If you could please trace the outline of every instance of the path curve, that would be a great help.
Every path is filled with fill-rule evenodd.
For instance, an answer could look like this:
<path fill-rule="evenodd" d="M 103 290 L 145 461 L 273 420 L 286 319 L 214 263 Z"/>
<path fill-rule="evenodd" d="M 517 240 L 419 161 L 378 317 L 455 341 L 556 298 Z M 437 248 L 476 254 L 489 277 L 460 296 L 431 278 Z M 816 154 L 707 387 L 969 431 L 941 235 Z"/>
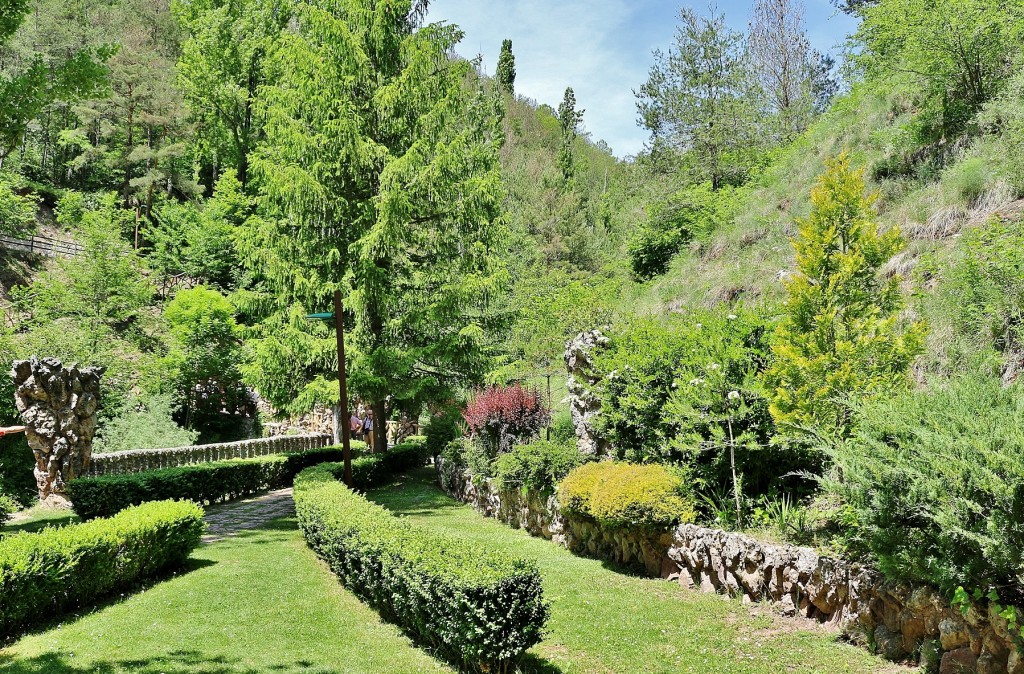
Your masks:
<path fill-rule="evenodd" d="M 271 520 L 294 516 L 295 512 L 291 487 L 273 491 L 257 496 L 227 503 L 213 505 L 206 508 L 205 520 L 208 526 L 207 534 L 202 538 L 204 543 L 212 543 L 234 535 L 241 531 L 259 528 Z"/>

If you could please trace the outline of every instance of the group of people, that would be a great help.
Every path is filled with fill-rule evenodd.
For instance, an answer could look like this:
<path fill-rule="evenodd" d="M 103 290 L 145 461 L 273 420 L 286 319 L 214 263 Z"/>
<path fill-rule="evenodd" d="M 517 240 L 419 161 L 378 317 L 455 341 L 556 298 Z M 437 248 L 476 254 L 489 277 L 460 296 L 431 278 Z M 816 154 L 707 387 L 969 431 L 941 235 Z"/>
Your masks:
<path fill-rule="evenodd" d="M 364 408 L 361 404 L 358 410 L 353 410 L 350 419 L 350 435 L 352 439 L 364 441 L 371 452 L 376 451 L 374 444 L 375 439 L 374 434 L 374 417 L 372 409 Z"/>

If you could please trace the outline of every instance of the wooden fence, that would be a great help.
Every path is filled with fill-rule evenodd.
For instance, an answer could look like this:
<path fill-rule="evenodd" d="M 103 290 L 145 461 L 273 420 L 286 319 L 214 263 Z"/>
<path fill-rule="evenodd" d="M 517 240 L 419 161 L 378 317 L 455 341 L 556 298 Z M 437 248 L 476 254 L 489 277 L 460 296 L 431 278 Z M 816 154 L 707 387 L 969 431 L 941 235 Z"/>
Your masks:
<path fill-rule="evenodd" d="M 64 241 L 42 236 L 34 236 L 28 239 L 23 239 L 0 234 L 0 248 L 11 250 L 31 253 L 51 257 L 74 257 L 82 253 L 82 247 L 72 242 Z"/>

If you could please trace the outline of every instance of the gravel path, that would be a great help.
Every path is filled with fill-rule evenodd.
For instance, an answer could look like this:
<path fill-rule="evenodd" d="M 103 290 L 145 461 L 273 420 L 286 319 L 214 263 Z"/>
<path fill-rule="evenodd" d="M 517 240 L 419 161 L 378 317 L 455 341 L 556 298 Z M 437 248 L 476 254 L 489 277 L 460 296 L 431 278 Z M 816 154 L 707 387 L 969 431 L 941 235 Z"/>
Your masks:
<path fill-rule="evenodd" d="M 267 522 L 278 518 L 294 516 L 295 513 L 291 487 L 274 491 L 258 496 L 228 503 L 207 507 L 205 519 L 209 528 L 203 539 L 204 543 L 211 543 L 233 535 L 240 531 L 258 528 Z"/>

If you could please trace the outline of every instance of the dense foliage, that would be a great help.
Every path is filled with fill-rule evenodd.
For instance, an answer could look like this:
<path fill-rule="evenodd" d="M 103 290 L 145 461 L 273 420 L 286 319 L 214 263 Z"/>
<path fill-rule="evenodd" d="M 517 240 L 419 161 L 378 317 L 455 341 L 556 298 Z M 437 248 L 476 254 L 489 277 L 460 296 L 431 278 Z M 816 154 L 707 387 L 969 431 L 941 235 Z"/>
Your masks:
<path fill-rule="evenodd" d="M 683 472 L 658 465 L 644 465 L 604 461 L 583 464 L 570 472 L 558 485 L 559 500 L 565 512 L 592 518 L 602 525 L 613 527 L 645 527 L 663 529 L 681 523 L 693 522 L 695 515 L 693 497 Z"/>
<path fill-rule="evenodd" d="M 463 540 L 421 530 L 345 487 L 338 479 L 341 466 L 329 464 L 304 471 L 295 480 L 295 499 L 299 523 L 308 543 L 352 591 L 377 608 L 387 617 L 470 672 L 512 672 L 521 654 L 540 641 L 549 610 L 542 596 L 540 573 L 534 563 L 502 552 L 481 550 Z"/>
<path fill-rule="evenodd" d="M 837 478 L 827 484 L 851 510 L 853 527 L 846 534 L 876 559 L 880 569 L 890 577 L 935 584 L 951 593 L 956 587 L 997 591 L 1002 598 L 1024 599 L 1020 573 L 1024 558 L 1024 425 L 1024 399 L 1018 386 L 1003 388 L 997 379 L 969 377 L 948 385 L 859 404 L 857 433 L 831 450 Z"/>
<path fill-rule="evenodd" d="M 512 451 L 498 457 L 494 465 L 494 476 L 502 489 L 515 489 L 530 490 L 542 493 L 550 493 L 560 481 L 575 468 L 586 462 L 588 458 L 579 452 L 574 442 L 537 440 L 515 447 Z"/>
<path fill-rule="evenodd" d="M 550 418 L 550 411 L 546 402 L 538 391 L 526 389 L 519 383 L 507 387 L 495 386 L 487 387 L 476 392 L 467 403 L 462 414 L 470 433 L 496 454 L 509 451 L 516 440 L 524 440 L 536 436 Z"/>
<path fill-rule="evenodd" d="M 846 153 L 831 162 L 811 195 L 811 216 L 798 222 L 800 230 L 793 244 L 796 253 L 797 273 L 785 282 L 788 294 L 784 316 L 773 341 L 774 364 L 767 377 L 773 418 L 787 434 L 815 433 L 828 437 L 845 437 L 853 430 L 849 401 L 859 396 L 883 393 L 909 385 L 908 366 L 923 349 L 924 324 L 901 326 L 899 314 L 903 302 L 897 274 L 881 279 L 880 268 L 904 247 L 897 228 L 880 233 L 871 211 L 874 196 L 865 196 L 863 171 L 854 170 Z"/>
<path fill-rule="evenodd" d="M 54 618 L 119 590 L 126 590 L 138 583 L 181 565 L 199 544 L 204 528 L 202 509 L 193 503 L 164 501 L 129 508 L 108 519 L 45 529 L 38 533 L 20 533 L 0 538 L 0 593 L 5 598 L 0 607 L 0 636 L 6 637 L 34 621 Z"/>

